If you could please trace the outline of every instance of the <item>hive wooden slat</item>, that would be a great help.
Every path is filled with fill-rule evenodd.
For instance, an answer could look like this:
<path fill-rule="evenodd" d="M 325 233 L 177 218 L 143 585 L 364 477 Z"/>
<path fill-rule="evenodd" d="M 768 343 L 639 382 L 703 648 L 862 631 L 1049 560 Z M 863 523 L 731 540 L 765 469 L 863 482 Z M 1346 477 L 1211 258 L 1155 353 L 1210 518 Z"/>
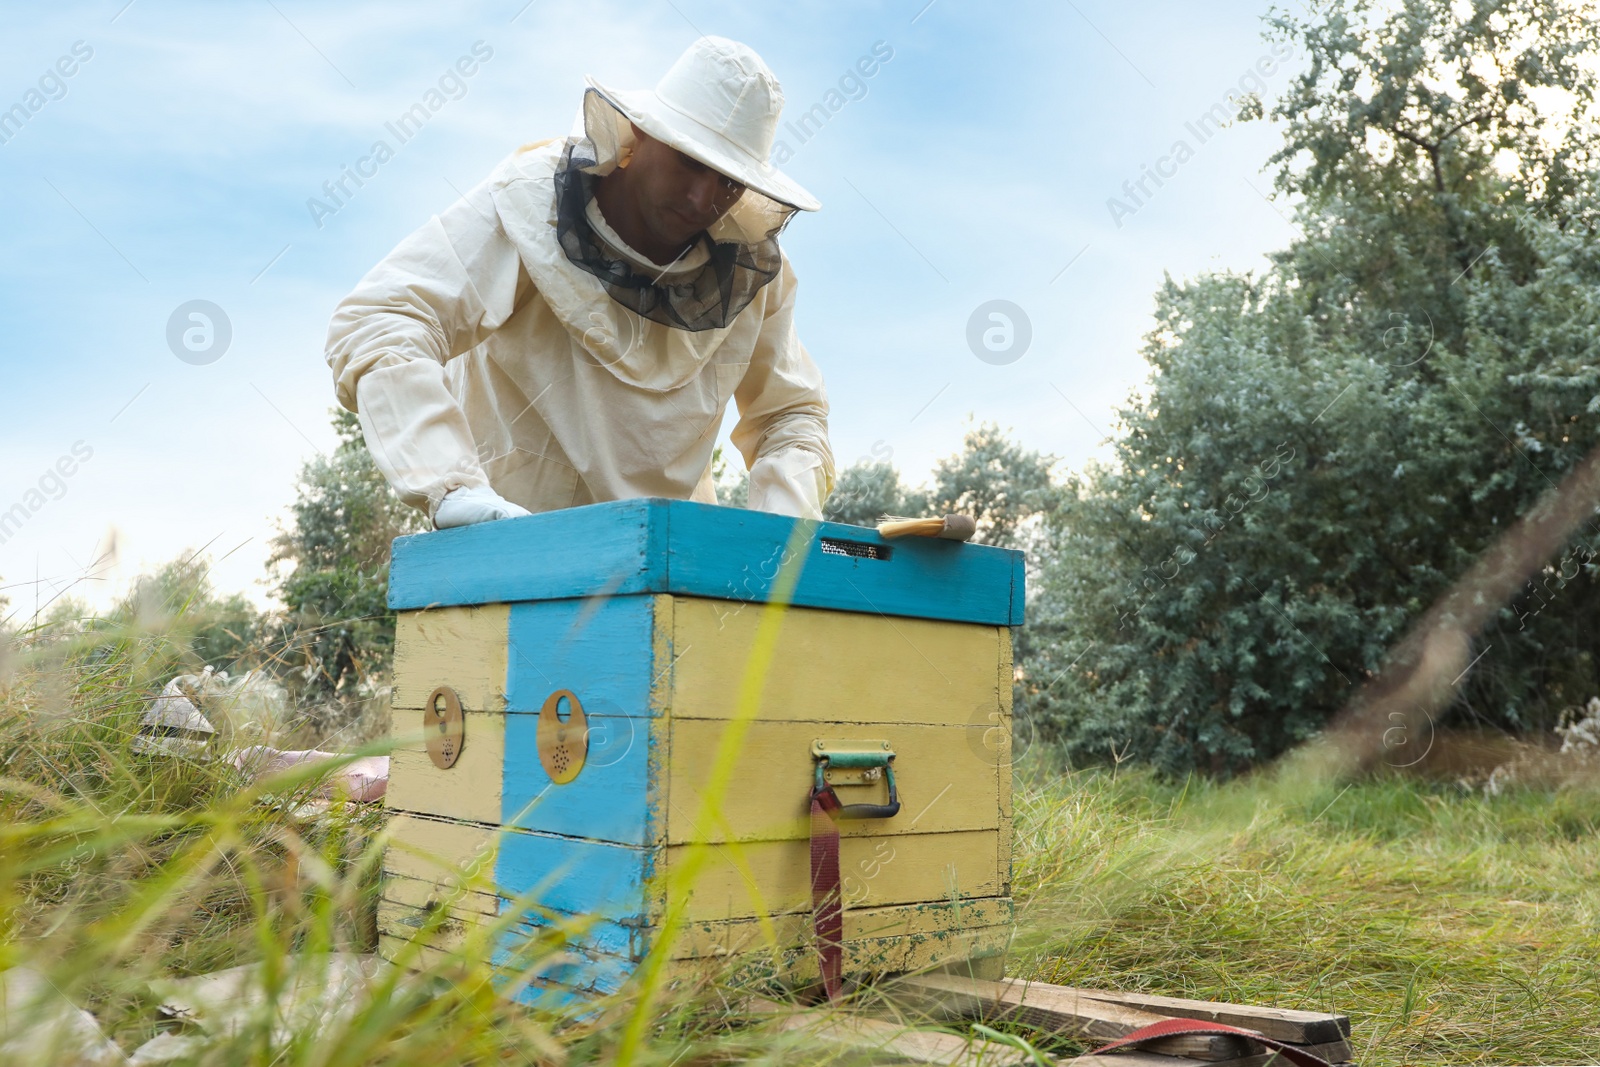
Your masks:
<path fill-rule="evenodd" d="M 671 729 L 672 758 L 668 781 L 667 840 L 675 844 L 692 840 L 743 841 L 804 838 L 809 836 L 810 820 L 807 796 L 814 777 L 809 751 L 813 738 L 843 741 L 889 741 L 896 755 L 894 767 L 903 808 L 900 815 L 886 820 L 840 821 L 841 834 L 853 837 L 899 837 L 910 834 L 999 828 L 1001 810 L 996 802 L 999 774 L 993 753 L 983 747 L 987 726 L 761 721 L 750 724 L 734 765 L 722 821 L 701 833 L 696 825 L 704 784 L 710 777 L 728 723 L 718 720 L 674 719 Z M 839 786 L 837 792 L 844 803 L 882 803 L 888 798 L 882 781 L 865 785 Z"/>
<path fill-rule="evenodd" d="M 509 609 L 507 604 L 488 604 L 479 606 L 448 607 L 404 612 L 397 617 L 391 704 L 394 709 L 420 710 L 435 687 L 446 684 L 455 690 L 465 708 L 474 711 L 498 711 L 504 709 L 509 620 Z M 403 739 L 409 735 L 399 716 L 397 735 Z"/>
<path fill-rule="evenodd" d="M 765 677 L 758 714 L 762 720 L 951 725 L 990 725 L 1001 701 L 993 667 L 1001 654 L 1001 628 L 954 622 L 789 608 L 783 614 L 770 670 Z M 760 608 L 696 598 L 675 599 L 672 715 L 677 718 L 730 719 L 738 712 L 739 681 L 754 650 Z"/>
<path fill-rule="evenodd" d="M 429 815 L 473 823 L 498 824 L 501 820 L 505 757 L 505 714 L 469 711 L 464 713 L 464 742 L 455 766 L 445 771 L 432 763 L 420 738 L 400 738 L 390 758 L 390 776 L 385 802 L 389 810 Z M 400 709 L 392 712 L 397 720 L 412 719 L 419 724 L 423 712 Z"/>
<path fill-rule="evenodd" d="M 996 867 L 996 830 L 981 830 L 887 838 L 844 838 L 840 849 L 841 885 L 845 901 L 863 907 L 1000 895 L 1004 883 Z M 709 857 L 690 893 L 686 914 L 692 919 L 738 918 L 800 910 L 811 906 L 809 841 L 789 840 L 708 845 Z M 667 848 L 664 871 L 670 882 L 674 867 L 682 862 L 691 844 Z"/>

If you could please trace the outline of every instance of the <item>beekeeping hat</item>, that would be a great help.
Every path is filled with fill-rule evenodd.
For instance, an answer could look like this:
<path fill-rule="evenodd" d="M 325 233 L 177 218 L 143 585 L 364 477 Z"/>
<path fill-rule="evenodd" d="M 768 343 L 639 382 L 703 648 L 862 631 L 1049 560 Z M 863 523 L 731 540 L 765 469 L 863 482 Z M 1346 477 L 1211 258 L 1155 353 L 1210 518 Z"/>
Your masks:
<path fill-rule="evenodd" d="M 762 59 L 748 46 L 720 37 L 702 37 L 689 46 L 652 90 L 615 90 L 589 76 L 590 92 L 621 117 L 649 135 L 777 203 L 793 209 L 816 211 L 821 203 L 769 162 L 783 100 L 780 84 Z M 585 101 L 590 137 L 603 114 L 594 112 Z M 617 140 L 631 141 L 631 134 L 618 129 Z"/>

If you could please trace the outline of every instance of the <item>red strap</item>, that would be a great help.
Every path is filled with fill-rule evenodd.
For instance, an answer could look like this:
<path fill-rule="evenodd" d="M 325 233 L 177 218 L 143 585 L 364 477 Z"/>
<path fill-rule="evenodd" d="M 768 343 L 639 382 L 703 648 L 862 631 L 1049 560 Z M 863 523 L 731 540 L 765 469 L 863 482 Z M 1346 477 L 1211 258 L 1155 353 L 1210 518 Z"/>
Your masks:
<path fill-rule="evenodd" d="M 840 861 L 840 834 L 833 815 L 841 806 L 831 786 L 813 790 L 810 795 L 811 811 L 810 865 L 815 932 L 821 954 L 820 969 L 826 995 L 830 1001 L 837 1000 L 841 990 L 842 966 L 842 915 Z"/>
<path fill-rule="evenodd" d="M 1298 1067 L 1330 1067 L 1329 1062 L 1304 1049 L 1264 1036 L 1256 1032 L 1219 1023 L 1179 1018 L 1168 1018 L 1141 1028 L 1090 1053 L 1098 1055 L 1140 1044 L 1158 1038 L 1193 1035 L 1222 1034 L 1241 1036 L 1281 1054 L 1284 1059 Z"/>

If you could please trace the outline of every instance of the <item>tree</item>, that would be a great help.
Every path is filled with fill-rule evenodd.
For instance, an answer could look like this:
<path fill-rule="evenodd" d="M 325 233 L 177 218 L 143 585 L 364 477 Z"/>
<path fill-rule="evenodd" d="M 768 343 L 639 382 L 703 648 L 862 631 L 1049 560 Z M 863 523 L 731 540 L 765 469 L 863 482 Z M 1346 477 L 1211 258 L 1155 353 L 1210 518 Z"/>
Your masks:
<path fill-rule="evenodd" d="M 985 423 L 965 434 L 962 451 L 936 464 L 928 505 L 935 514 L 968 514 L 976 520 L 977 530 L 974 541 L 1005 547 L 1022 547 L 1024 531 L 1030 517 L 1048 512 L 1054 505 L 1056 491 L 1051 474 L 1056 458 L 1022 448 L 995 425 Z"/>
<path fill-rule="evenodd" d="M 824 505 L 824 518 L 830 521 L 874 528 L 884 515 L 916 515 L 925 510 L 924 496 L 904 485 L 896 468 L 889 462 L 863 460 L 839 471 L 834 488 Z"/>
<path fill-rule="evenodd" d="M 884 515 L 915 517 L 959 513 L 971 515 L 977 522 L 976 542 L 1018 548 L 1031 518 L 1052 506 L 1056 490 L 1050 476 L 1055 458 L 1022 448 L 995 425 L 984 424 L 966 433 L 961 451 L 936 462 L 931 488 L 916 488 L 904 485 L 897 469 L 890 462 L 863 460 L 840 471 L 833 492 L 823 506 L 826 520 L 874 527 Z"/>
<path fill-rule="evenodd" d="M 1043 578 L 1021 649 L 1034 720 L 1082 759 L 1143 758 L 1170 772 L 1241 770 L 1315 734 L 1382 661 L 1390 645 L 1508 525 L 1600 441 L 1592 416 L 1600 410 L 1600 261 L 1594 249 L 1594 59 L 1600 52 L 1596 26 L 1575 6 L 1532 0 L 1492 4 L 1410 0 L 1388 15 L 1363 2 L 1331 3 L 1315 25 L 1276 17 L 1273 32 L 1295 38 L 1311 61 L 1273 113 L 1286 124 L 1276 183 L 1303 233 L 1261 277 L 1218 274 L 1163 286 L 1143 352 L 1152 367 L 1150 385 L 1123 410 L 1114 463 L 1077 474 L 1049 523 Z M 1587 547 L 1575 546 L 1583 566 L 1551 560 L 1552 584 L 1534 601 L 1507 606 L 1482 646 L 1495 652 L 1462 681 L 1452 716 L 1519 730 L 1550 724 L 1561 706 L 1600 690 L 1590 650 L 1600 602 Z"/>
<path fill-rule="evenodd" d="M 399 500 L 375 466 L 365 444 L 356 416 L 341 409 L 333 416 L 340 443 L 331 455 L 315 457 L 303 467 L 297 498 L 291 507 L 292 524 L 275 539 L 271 564 L 285 568 L 276 589 L 286 608 L 282 637 L 284 663 L 293 669 L 288 680 L 301 703 L 350 701 L 360 695 L 364 684 L 388 671 L 393 651 L 395 617 L 387 605 L 388 563 L 393 538 L 426 529 L 425 517 Z"/>

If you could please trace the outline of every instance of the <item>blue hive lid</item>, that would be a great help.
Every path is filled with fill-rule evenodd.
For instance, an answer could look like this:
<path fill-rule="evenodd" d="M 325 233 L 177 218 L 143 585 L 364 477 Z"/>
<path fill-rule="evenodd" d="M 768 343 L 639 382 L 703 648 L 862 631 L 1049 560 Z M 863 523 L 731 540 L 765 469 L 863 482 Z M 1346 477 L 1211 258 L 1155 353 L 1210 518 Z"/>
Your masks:
<path fill-rule="evenodd" d="M 886 540 L 870 528 L 825 522 L 809 523 L 769 513 L 664 499 L 638 499 L 597 504 L 399 538 L 393 543 L 388 604 L 398 610 L 504 602 L 661 593 L 759 603 L 768 602 L 786 559 L 801 566 L 790 602 L 798 606 L 998 625 L 1021 625 L 1024 605 L 1024 559 L 1019 551 L 920 537 Z"/>

